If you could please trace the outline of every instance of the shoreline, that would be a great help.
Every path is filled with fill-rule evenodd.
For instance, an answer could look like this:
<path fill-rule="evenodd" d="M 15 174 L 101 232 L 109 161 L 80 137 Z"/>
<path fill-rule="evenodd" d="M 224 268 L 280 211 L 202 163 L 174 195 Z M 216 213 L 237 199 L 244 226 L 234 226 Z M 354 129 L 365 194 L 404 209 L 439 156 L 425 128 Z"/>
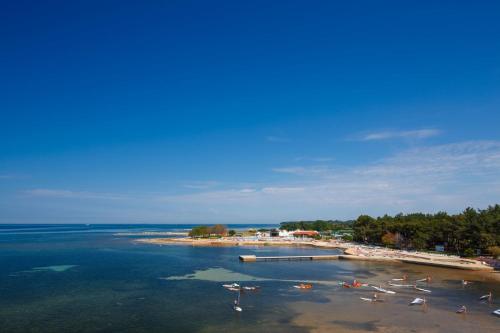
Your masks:
<path fill-rule="evenodd" d="M 229 246 L 233 247 L 242 246 L 274 246 L 297 247 L 313 247 L 323 249 L 340 249 L 345 253 L 338 259 L 348 260 L 371 261 L 424 265 L 452 269 L 457 269 L 490 273 L 495 273 L 494 268 L 485 264 L 478 260 L 461 258 L 457 256 L 420 252 L 411 252 L 357 244 L 337 241 L 297 240 L 298 241 L 282 240 L 242 240 L 230 238 L 210 239 L 194 239 L 186 237 L 180 238 L 143 238 L 134 240 L 134 242 L 157 245 L 175 245 L 208 246 L 212 247 L 221 246 Z M 494 276 L 500 280 L 499 274 L 487 274 Z"/>

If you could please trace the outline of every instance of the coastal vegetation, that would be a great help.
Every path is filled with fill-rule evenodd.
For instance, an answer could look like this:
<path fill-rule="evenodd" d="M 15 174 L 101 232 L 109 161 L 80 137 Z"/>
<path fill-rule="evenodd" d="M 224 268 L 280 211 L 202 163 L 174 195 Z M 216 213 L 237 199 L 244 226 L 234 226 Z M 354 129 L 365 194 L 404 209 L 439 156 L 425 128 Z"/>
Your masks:
<path fill-rule="evenodd" d="M 228 234 L 227 227 L 223 225 L 219 224 L 217 224 L 213 226 L 202 225 L 204 226 L 197 226 L 193 227 L 189 233 L 189 236 L 195 238 L 203 238 L 216 237 L 220 237 L 224 236 Z"/>
<path fill-rule="evenodd" d="M 376 218 L 366 215 L 361 215 L 353 224 L 353 237 L 354 241 L 403 249 L 430 250 L 438 249 L 466 256 L 472 256 L 484 253 L 496 256 L 500 255 L 500 205 L 496 204 L 483 210 L 468 208 L 459 214 L 450 215 L 445 212 L 439 212 L 435 214 L 424 214 L 420 213 L 408 214 L 400 214 L 393 216 L 386 215 Z"/>
<path fill-rule="evenodd" d="M 445 212 L 440 212 L 433 214 L 414 213 L 391 216 L 387 215 L 376 217 L 362 215 L 353 221 L 328 220 L 280 222 L 280 229 L 289 231 L 302 230 L 314 230 L 320 232 L 317 238 L 329 239 L 333 236 L 348 241 L 353 241 L 366 244 L 386 246 L 390 248 L 447 252 L 469 257 L 484 254 L 489 254 L 496 258 L 500 257 L 500 206 L 499 204 L 482 209 L 468 208 L 458 214 L 451 215 Z M 191 238 L 217 238 L 225 236 L 246 235 L 254 236 L 257 230 L 253 229 L 238 233 L 232 229 L 228 231 L 226 226 L 219 224 L 211 226 L 196 226 L 188 233 Z M 262 229 L 262 231 L 269 231 L 272 235 L 272 230 Z"/>
<path fill-rule="evenodd" d="M 280 223 L 280 229 L 289 231 L 300 230 L 314 230 L 320 232 L 343 232 L 348 233 L 352 232 L 352 224 L 354 221 L 327 220 L 317 220 L 315 221 L 298 221 L 284 222 Z"/>

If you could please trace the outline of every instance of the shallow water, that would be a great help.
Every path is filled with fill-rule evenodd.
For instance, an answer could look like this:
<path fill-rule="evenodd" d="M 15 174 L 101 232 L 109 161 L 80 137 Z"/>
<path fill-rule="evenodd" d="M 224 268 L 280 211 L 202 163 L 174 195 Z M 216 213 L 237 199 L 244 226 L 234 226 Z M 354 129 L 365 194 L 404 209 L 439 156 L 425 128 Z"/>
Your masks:
<path fill-rule="evenodd" d="M 14 226 L 1 226 L 0 234 L 0 332 L 221 332 L 225 331 L 240 332 L 358 332 L 376 331 L 383 332 L 495 332 L 499 330 L 500 320 L 489 313 L 500 306 L 499 301 L 492 305 L 480 303 L 477 298 L 490 290 L 500 298 L 500 285 L 473 273 L 410 265 L 392 265 L 353 261 L 322 261 L 242 263 L 237 259 L 239 254 L 291 255 L 324 254 L 332 251 L 309 248 L 156 246 L 132 242 L 135 237 L 115 237 L 115 232 L 182 230 L 187 226 L 54 226 L 32 226 L 21 228 Z M 413 280 L 431 274 L 434 282 L 423 287 L 433 291 L 425 296 L 428 302 L 427 311 L 420 307 L 409 307 L 408 302 L 423 293 L 395 287 L 396 295 L 384 295 L 385 302 L 376 304 L 361 301 L 359 297 L 371 297 L 373 290 L 368 288 L 350 289 L 338 287 L 338 281 L 356 279 L 378 285 L 407 273 Z M 260 291 L 246 293 L 241 296 L 242 313 L 235 313 L 230 306 L 236 295 L 220 287 L 227 282 L 261 286 Z M 305 292 L 292 287 L 299 281 L 314 281 L 314 288 Z M 464 316 L 453 313 L 460 305 L 467 305 L 469 313 Z M 464 278 L 475 282 L 463 289 L 460 280 Z"/>

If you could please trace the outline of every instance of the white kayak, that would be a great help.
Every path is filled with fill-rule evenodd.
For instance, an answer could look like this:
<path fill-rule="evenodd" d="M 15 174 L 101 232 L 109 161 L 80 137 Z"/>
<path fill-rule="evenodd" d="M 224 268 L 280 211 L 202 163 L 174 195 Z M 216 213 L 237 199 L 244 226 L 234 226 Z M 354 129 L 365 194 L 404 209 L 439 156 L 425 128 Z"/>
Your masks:
<path fill-rule="evenodd" d="M 492 314 L 496 314 L 495 315 L 500 317 L 500 309 L 496 309 L 498 310 L 493 311 Z"/>
<path fill-rule="evenodd" d="M 396 294 L 396 292 L 389 290 L 384 289 L 380 287 L 372 286 L 373 289 L 374 287 L 374 289 L 383 293 L 392 294 Z"/>
<path fill-rule="evenodd" d="M 421 298 L 416 298 L 408 305 L 421 305 L 425 303 L 425 300 Z"/>
<path fill-rule="evenodd" d="M 393 278 L 392 281 L 404 281 L 407 279 L 401 278 Z"/>

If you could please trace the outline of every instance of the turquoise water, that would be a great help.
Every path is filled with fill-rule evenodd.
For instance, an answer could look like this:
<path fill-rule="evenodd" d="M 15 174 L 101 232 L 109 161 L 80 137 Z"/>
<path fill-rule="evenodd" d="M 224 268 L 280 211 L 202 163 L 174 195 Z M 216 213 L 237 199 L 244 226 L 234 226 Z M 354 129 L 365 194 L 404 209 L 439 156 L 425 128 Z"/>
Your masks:
<path fill-rule="evenodd" d="M 353 332 L 372 331 L 393 332 L 413 330 L 417 332 L 442 331 L 468 332 L 475 329 L 484 332 L 497 331 L 500 320 L 489 313 L 494 309 L 500 308 L 500 304 L 482 304 L 476 298 L 490 290 L 500 297 L 500 289 L 497 282 L 467 272 L 432 269 L 422 266 L 383 265 L 371 263 L 338 261 L 242 263 L 237 260 L 239 254 L 278 255 L 324 254 L 333 252 L 311 248 L 158 246 L 132 242 L 135 237 L 116 237 L 116 232 L 159 231 L 182 231 L 190 226 L 4 226 L 0 226 L 0 332 L 252 332 L 258 330 L 266 332 L 303 332 L 318 331 Z M 337 281 L 357 279 L 376 284 L 406 273 L 417 279 L 430 272 L 435 280 L 429 287 L 434 293 L 427 295 L 429 306 L 426 312 L 406 305 L 415 295 L 414 290 L 401 290 L 381 304 L 367 304 L 359 300 L 360 296 L 371 296 L 371 290 L 339 288 Z M 260 291 L 241 295 L 242 313 L 235 313 L 230 306 L 236 296 L 220 287 L 224 282 L 238 282 L 242 284 L 262 286 Z M 292 288 L 297 281 L 314 281 L 314 289 L 306 292 Z M 454 310 L 464 302 L 471 310 L 467 316 L 455 315 Z M 463 278 L 475 281 L 470 287 L 463 289 L 459 282 Z"/>

